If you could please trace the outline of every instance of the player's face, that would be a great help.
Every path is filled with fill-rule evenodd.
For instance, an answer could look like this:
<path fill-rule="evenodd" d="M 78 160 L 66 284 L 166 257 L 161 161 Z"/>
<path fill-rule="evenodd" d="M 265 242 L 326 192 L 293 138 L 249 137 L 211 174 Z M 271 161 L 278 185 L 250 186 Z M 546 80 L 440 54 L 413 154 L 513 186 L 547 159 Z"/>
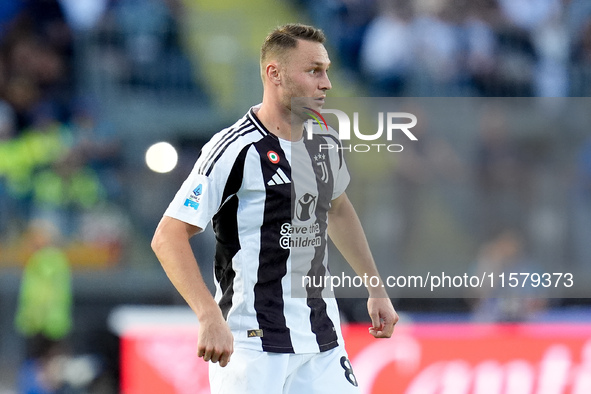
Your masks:
<path fill-rule="evenodd" d="M 326 91 L 331 89 L 331 84 L 327 74 L 330 64 L 330 60 L 327 52 L 323 44 L 299 39 L 297 47 L 290 52 L 284 67 L 283 89 L 281 98 L 284 105 L 291 110 L 291 99 L 295 97 L 306 97 L 306 105 L 316 110 L 322 109 L 326 95 Z"/>

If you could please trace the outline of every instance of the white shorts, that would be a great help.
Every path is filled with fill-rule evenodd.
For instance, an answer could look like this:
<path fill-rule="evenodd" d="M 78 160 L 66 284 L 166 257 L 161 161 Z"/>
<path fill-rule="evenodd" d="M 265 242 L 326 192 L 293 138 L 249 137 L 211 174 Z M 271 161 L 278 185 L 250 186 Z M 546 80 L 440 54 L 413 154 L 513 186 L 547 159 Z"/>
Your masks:
<path fill-rule="evenodd" d="M 340 346 L 321 353 L 292 354 L 272 353 L 241 348 L 235 349 L 227 366 L 223 368 L 217 363 L 210 363 L 209 370 L 210 385 L 212 394 L 258 394 L 262 393 L 275 394 L 318 394 L 322 393 L 359 394 L 356 379 L 344 347 Z"/>

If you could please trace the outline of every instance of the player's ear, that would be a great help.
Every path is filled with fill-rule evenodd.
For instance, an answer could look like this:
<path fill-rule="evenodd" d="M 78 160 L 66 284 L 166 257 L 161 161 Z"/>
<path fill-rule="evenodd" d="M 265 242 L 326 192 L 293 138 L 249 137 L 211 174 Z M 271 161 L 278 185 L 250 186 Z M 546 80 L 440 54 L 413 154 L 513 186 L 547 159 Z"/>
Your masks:
<path fill-rule="evenodd" d="M 266 65 L 266 75 L 268 80 L 275 85 L 279 85 L 281 82 L 281 75 L 279 67 L 277 63 L 273 62 L 270 63 Z"/>

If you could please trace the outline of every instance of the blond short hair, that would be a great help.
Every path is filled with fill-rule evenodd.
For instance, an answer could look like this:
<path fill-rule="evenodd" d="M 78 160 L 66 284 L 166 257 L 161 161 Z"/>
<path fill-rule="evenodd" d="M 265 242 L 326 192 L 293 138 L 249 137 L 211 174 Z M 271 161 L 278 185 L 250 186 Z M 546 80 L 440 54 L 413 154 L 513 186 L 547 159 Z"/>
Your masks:
<path fill-rule="evenodd" d="M 298 40 L 304 40 L 323 44 L 326 40 L 325 34 L 322 30 L 309 25 L 299 24 L 287 24 L 278 27 L 271 32 L 266 38 L 261 48 L 260 58 L 261 70 L 261 74 L 264 75 L 264 65 L 272 58 L 282 59 L 289 50 L 296 48 Z"/>

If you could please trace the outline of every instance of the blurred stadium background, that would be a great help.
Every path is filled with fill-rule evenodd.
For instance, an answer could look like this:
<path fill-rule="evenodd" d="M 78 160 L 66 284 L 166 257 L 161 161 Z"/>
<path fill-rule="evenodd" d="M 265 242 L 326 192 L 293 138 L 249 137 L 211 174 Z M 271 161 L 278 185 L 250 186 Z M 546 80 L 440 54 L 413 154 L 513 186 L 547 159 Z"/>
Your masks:
<path fill-rule="evenodd" d="M 130 319 L 194 325 L 150 249 L 150 238 L 167 204 L 191 168 L 204 141 L 259 102 L 262 92 L 257 55 L 263 37 L 275 26 L 288 22 L 312 23 L 326 30 L 331 58 L 332 97 L 588 97 L 591 92 L 591 3 L 587 0 L 290 0 L 2 0 L 0 7 L 0 393 L 116 393 L 121 389 L 121 326 Z M 554 150 L 558 129 L 543 126 L 524 135 L 503 132 L 492 113 L 489 130 L 457 144 L 445 139 L 422 151 L 412 151 L 391 169 L 392 199 L 375 197 L 371 205 L 356 197 L 380 265 L 389 269 L 392 257 L 409 263 L 441 259 L 471 261 L 484 257 L 512 260 L 528 257 L 549 262 L 556 271 L 591 268 L 591 133 L 587 130 L 567 134 L 567 141 Z M 566 348 L 551 347 L 571 323 L 590 321 L 587 299 L 554 299 L 489 305 L 458 298 L 395 300 L 395 306 L 408 322 L 459 323 L 466 333 L 476 329 L 473 321 L 563 323 L 541 346 L 529 335 L 491 334 L 491 340 L 465 344 L 469 364 L 469 348 L 482 348 L 483 358 L 504 337 L 513 349 L 521 343 L 531 353 L 542 352 L 540 359 L 564 360 L 569 351 L 588 372 L 589 350 L 583 345 L 591 330 L 572 332 Z M 162 174 L 146 164 L 147 148 L 162 140 L 172 144 L 178 157 L 176 167 Z M 341 299 L 343 315 L 349 323 L 367 322 L 363 300 Z M 212 234 L 195 238 L 195 250 L 207 273 L 213 254 Z M 410 341 L 397 340 L 396 345 L 412 354 L 418 343 L 433 348 L 432 335 L 424 331 Z M 38 374 L 66 382 L 59 391 L 34 391 Z M 506 389 L 480 385 L 447 393 L 506 393 Z M 488 228 L 460 217 L 476 212 Z M 446 328 L 440 341 L 446 343 L 459 332 Z M 572 383 L 567 389 L 583 394 L 585 385 Z M 351 339 L 353 355 L 363 346 Z M 560 377 L 539 386 L 555 387 Z M 463 368 L 453 364 L 446 377 Z M 32 323 L 27 315 L 45 315 Z M 382 212 L 395 212 L 386 221 Z M 434 204 L 433 195 L 444 195 Z M 379 392 L 401 392 L 394 388 Z"/>

